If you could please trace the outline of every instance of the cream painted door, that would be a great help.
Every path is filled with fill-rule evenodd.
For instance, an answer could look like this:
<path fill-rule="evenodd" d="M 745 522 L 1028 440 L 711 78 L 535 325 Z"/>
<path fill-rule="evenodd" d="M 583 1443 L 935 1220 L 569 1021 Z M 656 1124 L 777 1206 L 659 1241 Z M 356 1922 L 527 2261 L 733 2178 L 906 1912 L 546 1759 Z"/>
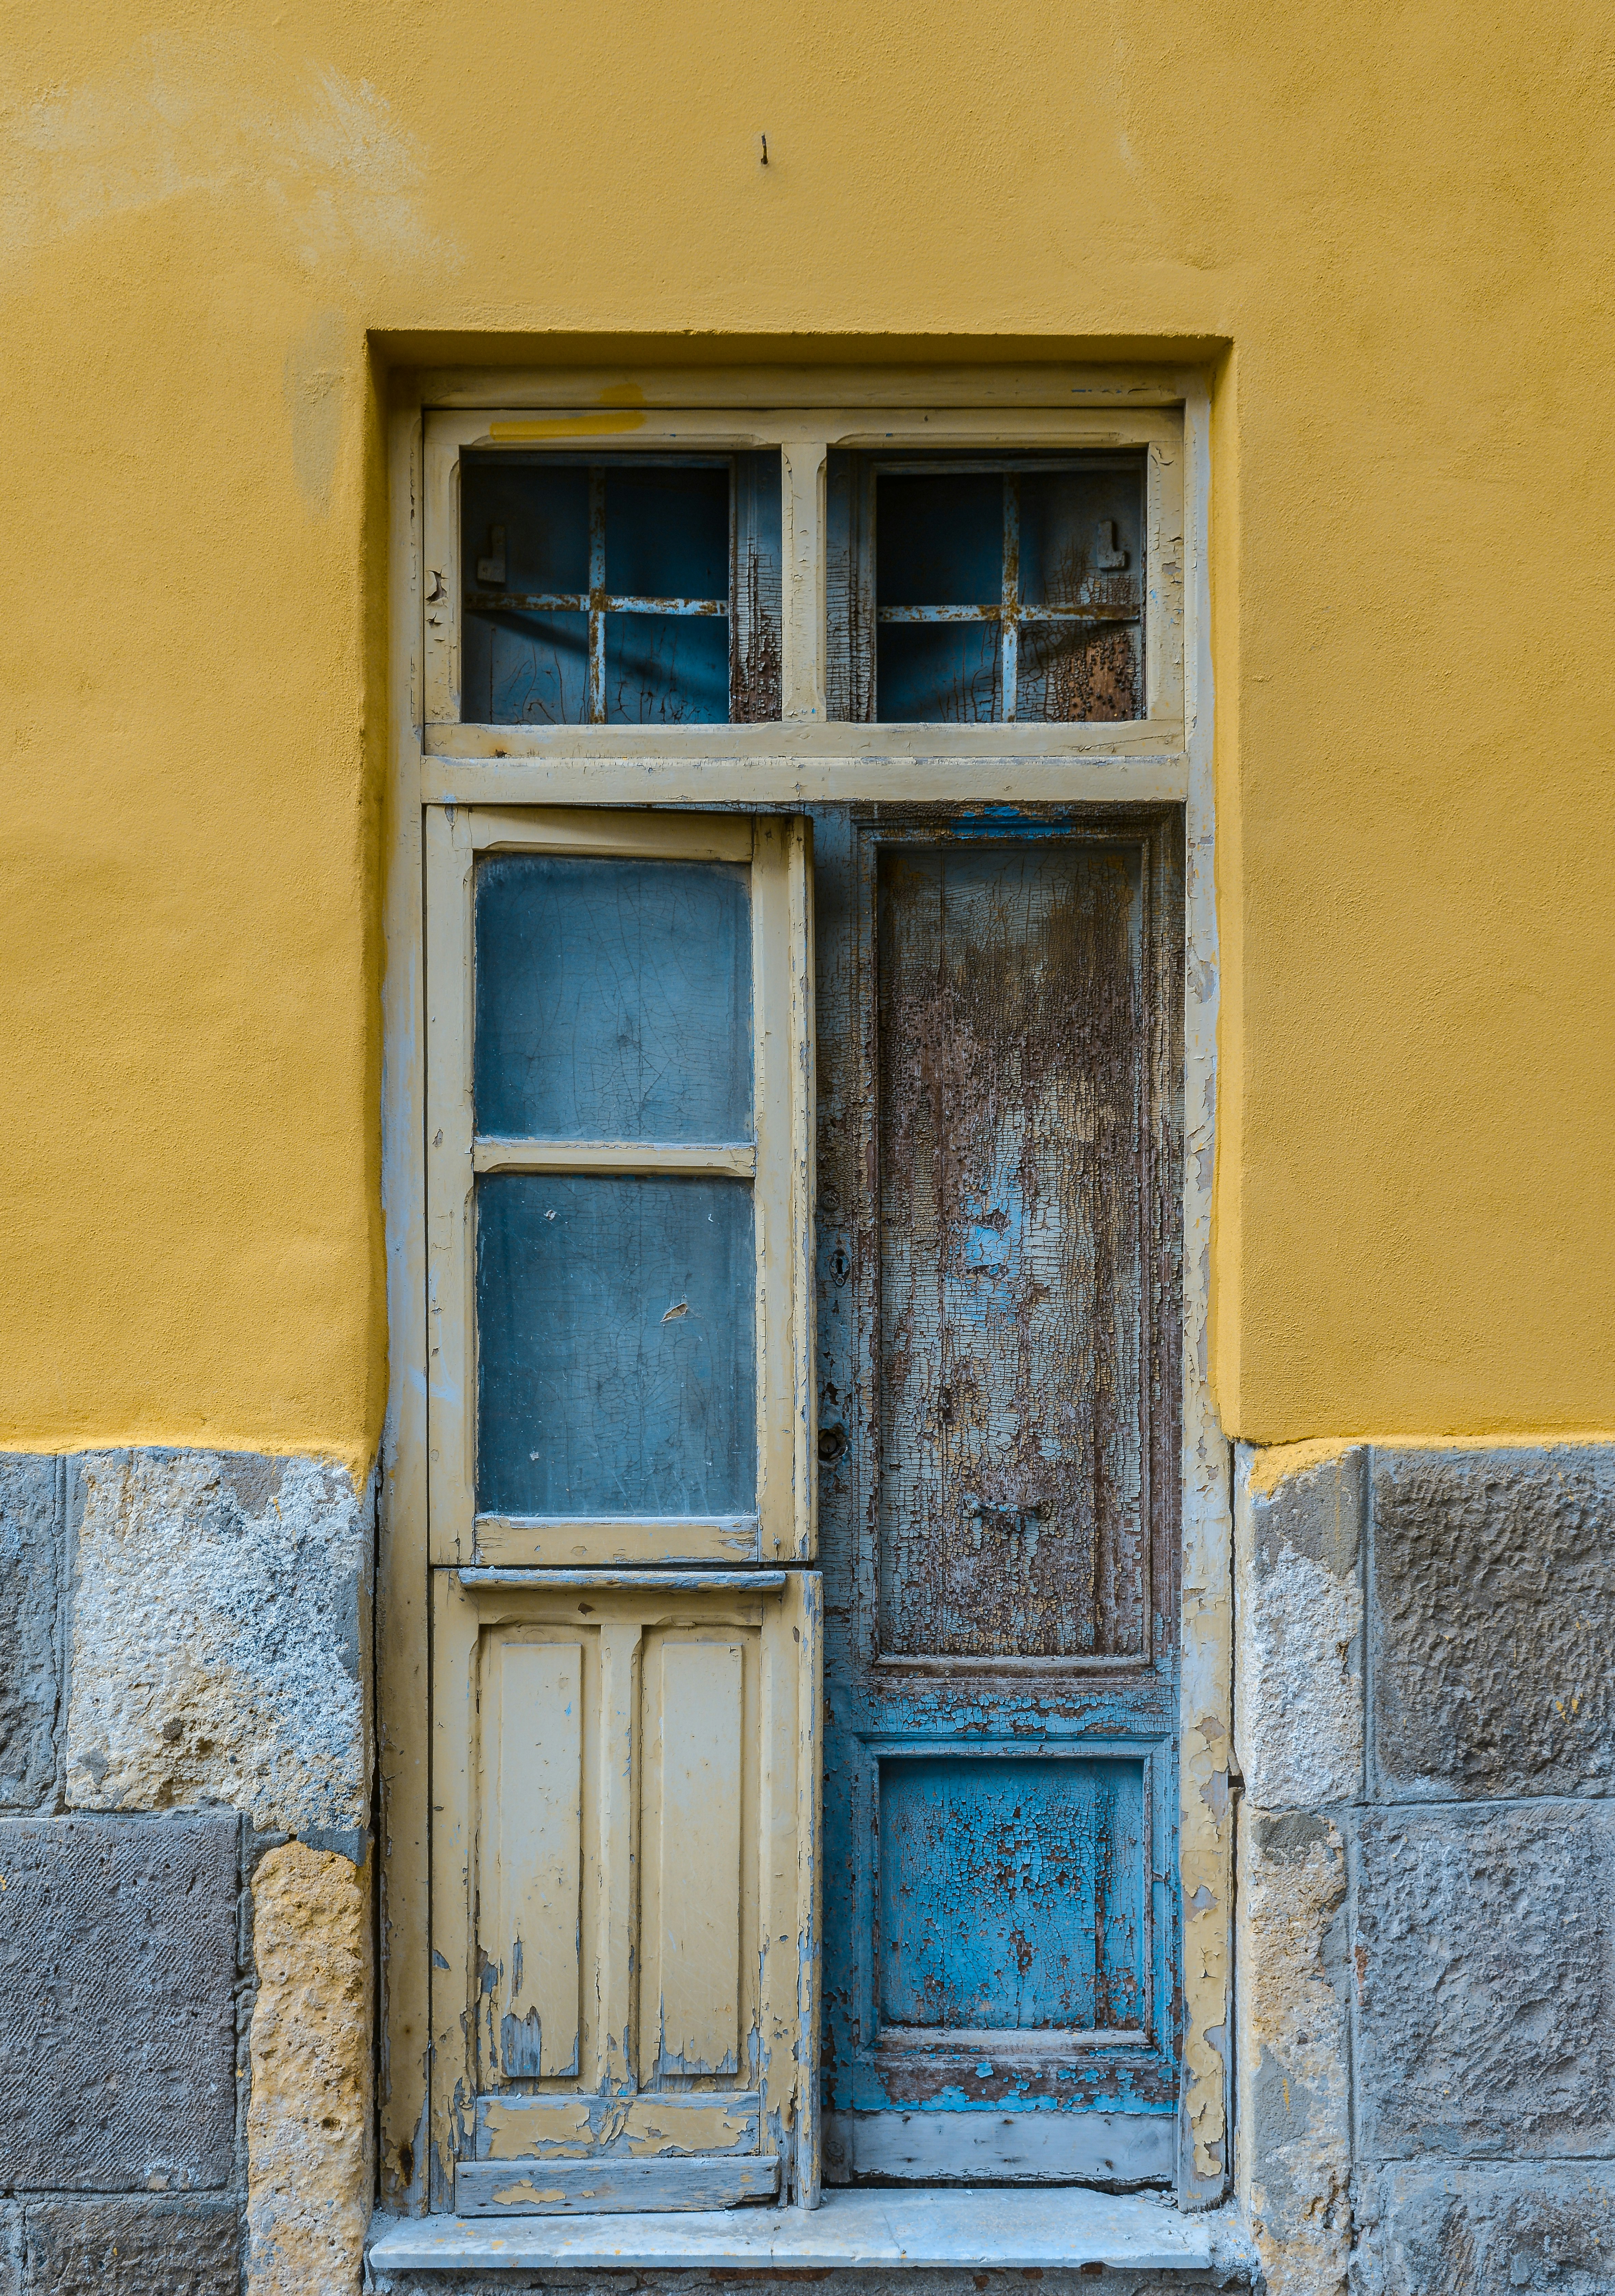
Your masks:
<path fill-rule="evenodd" d="M 728 816 L 438 807 L 427 815 L 431 1555 L 433 1559 L 433 2205 L 474 2215 L 721 2206 L 816 2192 L 815 1892 L 820 1603 L 815 1570 L 807 1275 L 810 1175 L 808 837 L 805 823 Z"/>

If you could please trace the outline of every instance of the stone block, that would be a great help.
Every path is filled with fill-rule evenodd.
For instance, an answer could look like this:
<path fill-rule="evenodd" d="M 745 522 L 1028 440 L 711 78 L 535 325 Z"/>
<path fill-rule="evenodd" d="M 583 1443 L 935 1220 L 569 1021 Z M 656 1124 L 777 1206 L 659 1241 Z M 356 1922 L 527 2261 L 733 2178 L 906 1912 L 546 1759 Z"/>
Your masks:
<path fill-rule="evenodd" d="M 1608 1658 L 1615 1641 L 1615 1445 L 1471 1451 L 1373 1451 L 1372 1472 L 1372 1564 L 1376 1791 L 1388 1799 L 1607 1793 L 1615 1783 L 1615 1675 Z"/>
<path fill-rule="evenodd" d="M 1615 2153 L 1615 2005 L 1608 1976 L 1615 1953 L 1615 1810 L 1594 1801 L 1365 1811 L 1357 1844 L 1355 1954 L 1359 1999 L 1357 2062 L 1362 2157 L 1387 2161 L 1423 2153 L 1519 2159 Z"/>
<path fill-rule="evenodd" d="M 67 1731 L 68 1800 L 78 1808 L 137 1809 L 223 1801 L 247 1813 L 258 1829 L 308 1835 L 361 1857 L 370 1797 L 365 1700 L 372 1509 L 344 1472 L 315 1460 L 155 1449 L 84 1456 L 74 1462 L 70 1494 L 74 1544 L 71 1693 Z"/>
<path fill-rule="evenodd" d="M 24 2222 L 21 2207 L 14 2202 L 0 2203 L 0 2296 L 22 2296 L 23 2285 Z"/>
<path fill-rule="evenodd" d="M 1236 2114 L 1238 2190 L 1248 2214 L 1271 2296 L 1337 2296 L 1345 2288 L 1352 2237 L 1349 2185 L 1351 2161 L 1346 1855 L 1340 1834 L 1327 1817 L 1301 1812 L 1266 1813 L 1246 1805 L 1240 1813 L 1236 2059 L 1240 2092 Z"/>
<path fill-rule="evenodd" d="M 1237 1636 L 1235 1742 L 1250 1801 L 1269 1811 L 1356 1800 L 1362 1793 L 1365 1717 L 1361 1554 L 1365 1457 L 1361 1448 L 1324 1452 L 1310 1445 L 1264 1451 L 1240 1447 L 1235 1492 L 1235 1594 Z"/>
<path fill-rule="evenodd" d="M 1521 2291 L 1556 2291 L 1556 2296 L 1606 2296 L 1615 2286 L 1615 2169 L 1595 2162 L 1529 2167 L 1397 2168 L 1365 2178 L 1360 2207 L 1365 2229 L 1353 2280 L 1357 2296 L 1520 2296 Z"/>
<path fill-rule="evenodd" d="M 240 2286 L 240 2237 L 237 2208 L 232 2200 L 167 2199 L 143 2195 L 136 2198 L 32 2202 L 27 2210 L 26 2296 L 237 2296 Z"/>
<path fill-rule="evenodd" d="M 369 1874 L 343 1857 L 293 1842 L 267 1852 L 252 1876 L 253 1944 L 258 1981 L 250 2029 L 251 2090 L 248 2118 L 249 2296 L 313 2296 L 314 2292 L 357 2289 L 374 2178 L 372 2137 L 373 2016 Z"/>
<path fill-rule="evenodd" d="M 0 2185 L 26 2189 L 126 2191 L 224 2187 L 234 2175 L 235 2119 L 235 1984 L 239 1910 L 238 1822 L 228 1816 L 151 1819 L 0 1817 Z"/>
<path fill-rule="evenodd" d="M 36 1809 L 53 1797 L 56 1776 L 55 1732 L 59 1698 L 58 1601 L 62 1546 L 61 1462 L 54 1457 L 0 1454 L 0 1809 Z"/>

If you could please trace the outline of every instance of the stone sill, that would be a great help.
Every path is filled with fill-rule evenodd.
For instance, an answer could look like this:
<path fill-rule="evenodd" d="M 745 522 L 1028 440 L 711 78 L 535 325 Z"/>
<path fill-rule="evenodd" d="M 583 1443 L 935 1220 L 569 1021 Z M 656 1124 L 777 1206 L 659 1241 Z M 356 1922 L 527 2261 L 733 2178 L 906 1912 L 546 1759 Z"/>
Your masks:
<path fill-rule="evenodd" d="M 742 2208 L 733 2210 L 474 2219 L 447 2216 L 406 2219 L 377 2216 L 367 2251 L 373 2268 L 389 2271 L 711 2269 L 734 2267 L 1030 2270 L 1089 2266 L 1135 2270 L 1201 2272 L 1244 2263 L 1245 2243 L 1226 2217 L 1185 2214 L 1160 2198 L 1141 2194 L 1116 2196 L 1074 2187 L 1042 2190 L 980 2188 L 944 2190 L 862 2188 L 827 2191 L 818 2210 Z"/>

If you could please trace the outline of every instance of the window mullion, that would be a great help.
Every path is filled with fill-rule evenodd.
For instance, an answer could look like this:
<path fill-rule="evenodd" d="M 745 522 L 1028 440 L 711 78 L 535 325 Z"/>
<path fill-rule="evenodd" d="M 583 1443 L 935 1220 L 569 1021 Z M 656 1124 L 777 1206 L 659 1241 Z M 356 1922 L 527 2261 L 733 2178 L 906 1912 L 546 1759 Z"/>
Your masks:
<path fill-rule="evenodd" d="M 1001 593 L 1002 645 L 1001 650 L 1002 721 L 1009 724 L 1015 719 L 1018 681 L 1018 652 L 1021 601 L 1020 545 L 1020 488 L 1018 477 L 1011 472 L 1004 478 L 1002 588 Z"/>
<path fill-rule="evenodd" d="M 589 551 L 588 657 L 586 708 L 589 723 L 605 722 L 605 626 L 606 621 L 605 515 L 605 473 L 596 465 L 589 472 Z"/>

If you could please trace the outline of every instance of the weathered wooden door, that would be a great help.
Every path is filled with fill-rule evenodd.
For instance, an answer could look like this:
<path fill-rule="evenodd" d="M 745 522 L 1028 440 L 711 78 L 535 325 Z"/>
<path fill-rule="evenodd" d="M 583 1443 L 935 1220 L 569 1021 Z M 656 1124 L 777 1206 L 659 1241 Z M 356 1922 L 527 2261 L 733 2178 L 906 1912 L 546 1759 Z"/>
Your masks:
<path fill-rule="evenodd" d="M 817 824 L 820 1520 L 826 1610 L 824 2109 L 826 2178 L 1156 2181 L 1174 2169 L 1179 1283 L 1181 865 L 1176 817 L 1028 818 L 1004 809 L 965 818 L 827 817 Z"/>

